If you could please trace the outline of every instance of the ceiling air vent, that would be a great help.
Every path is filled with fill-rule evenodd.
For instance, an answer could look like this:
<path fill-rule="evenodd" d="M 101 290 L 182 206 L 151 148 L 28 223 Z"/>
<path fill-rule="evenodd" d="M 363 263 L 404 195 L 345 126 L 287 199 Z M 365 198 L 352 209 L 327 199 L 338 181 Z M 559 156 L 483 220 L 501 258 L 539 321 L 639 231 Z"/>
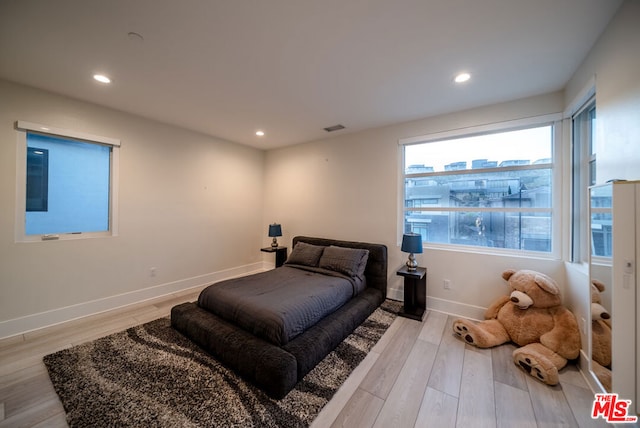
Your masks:
<path fill-rule="evenodd" d="M 328 132 L 331 132 L 340 130 L 345 129 L 345 126 L 344 126 L 340 124 L 332 126 L 328 127 L 325 127 L 324 130 Z"/>

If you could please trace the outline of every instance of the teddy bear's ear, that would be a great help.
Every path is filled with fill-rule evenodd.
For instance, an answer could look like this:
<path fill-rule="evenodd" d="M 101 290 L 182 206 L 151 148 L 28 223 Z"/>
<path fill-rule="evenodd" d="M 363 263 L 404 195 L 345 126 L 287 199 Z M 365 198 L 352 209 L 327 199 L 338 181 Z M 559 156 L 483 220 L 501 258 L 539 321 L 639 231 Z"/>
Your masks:
<path fill-rule="evenodd" d="M 512 269 L 506 269 L 502 274 L 502 276 L 504 280 L 508 281 L 511 276 L 515 273 L 516 273 L 516 270 Z"/>
<path fill-rule="evenodd" d="M 596 279 L 592 279 L 592 284 L 597 288 L 599 292 L 603 292 L 605 289 L 605 285 L 600 281 Z"/>
<path fill-rule="evenodd" d="M 560 292 L 558 285 L 550 278 L 544 275 L 536 274 L 535 277 L 535 283 L 541 288 L 547 292 L 551 294 L 556 295 Z"/>

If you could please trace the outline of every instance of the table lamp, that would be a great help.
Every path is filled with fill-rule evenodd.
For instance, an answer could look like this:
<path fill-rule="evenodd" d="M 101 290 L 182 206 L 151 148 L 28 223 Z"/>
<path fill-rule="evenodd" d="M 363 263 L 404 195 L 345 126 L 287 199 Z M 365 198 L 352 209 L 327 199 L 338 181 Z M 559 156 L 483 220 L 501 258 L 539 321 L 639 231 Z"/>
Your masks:
<path fill-rule="evenodd" d="M 277 248 L 278 246 L 277 237 L 282 236 L 282 229 L 280 224 L 279 224 L 273 223 L 275 224 L 270 224 L 269 227 L 268 236 L 273 238 L 271 245 L 272 248 Z"/>
<path fill-rule="evenodd" d="M 407 263 L 406 261 L 407 270 L 412 272 L 416 270 L 417 266 L 417 262 L 415 258 L 414 253 L 422 253 L 422 238 L 421 234 L 413 233 L 405 233 L 402 240 L 401 251 L 406 253 L 410 253 L 409 257 Z"/>

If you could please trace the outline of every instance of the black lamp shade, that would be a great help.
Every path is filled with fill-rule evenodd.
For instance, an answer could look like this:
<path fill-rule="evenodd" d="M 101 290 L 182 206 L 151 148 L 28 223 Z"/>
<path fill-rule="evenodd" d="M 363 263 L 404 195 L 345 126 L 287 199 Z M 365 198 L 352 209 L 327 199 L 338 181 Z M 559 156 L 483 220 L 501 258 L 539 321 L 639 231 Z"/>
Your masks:
<path fill-rule="evenodd" d="M 269 229 L 268 236 L 271 237 L 277 237 L 282 236 L 282 232 L 281 225 L 279 224 L 271 224 L 270 226 L 269 224 Z"/>
<path fill-rule="evenodd" d="M 421 234 L 413 233 L 407 233 L 403 235 L 403 238 L 401 247 L 401 251 L 407 253 L 423 253 L 422 242 L 422 238 Z"/>

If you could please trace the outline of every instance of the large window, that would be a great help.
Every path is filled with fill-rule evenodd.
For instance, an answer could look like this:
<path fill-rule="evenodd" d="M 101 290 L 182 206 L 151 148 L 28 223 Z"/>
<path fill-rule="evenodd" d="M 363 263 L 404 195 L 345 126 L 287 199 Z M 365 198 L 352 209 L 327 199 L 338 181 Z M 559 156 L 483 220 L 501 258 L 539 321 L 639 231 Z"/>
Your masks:
<path fill-rule="evenodd" d="M 421 233 L 424 243 L 468 246 L 548 253 L 552 251 L 553 161 L 554 125 L 548 125 L 429 141 L 403 145 L 404 191 L 403 223 L 405 232 Z"/>
<path fill-rule="evenodd" d="M 108 235 L 114 232 L 113 199 L 115 187 L 115 164 L 118 142 L 107 138 L 91 136 L 58 129 L 52 132 L 51 128 L 18 121 L 18 129 L 24 132 L 20 140 L 19 153 L 25 153 L 24 159 L 19 160 L 18 174 L 25 178 L 20 181 L 20 197 L 24 193 L 24 204 L 19 202 L 21 226 L 17 237 L 25 240 L 42 239 L 58 239 L 67 235 Z"/>

